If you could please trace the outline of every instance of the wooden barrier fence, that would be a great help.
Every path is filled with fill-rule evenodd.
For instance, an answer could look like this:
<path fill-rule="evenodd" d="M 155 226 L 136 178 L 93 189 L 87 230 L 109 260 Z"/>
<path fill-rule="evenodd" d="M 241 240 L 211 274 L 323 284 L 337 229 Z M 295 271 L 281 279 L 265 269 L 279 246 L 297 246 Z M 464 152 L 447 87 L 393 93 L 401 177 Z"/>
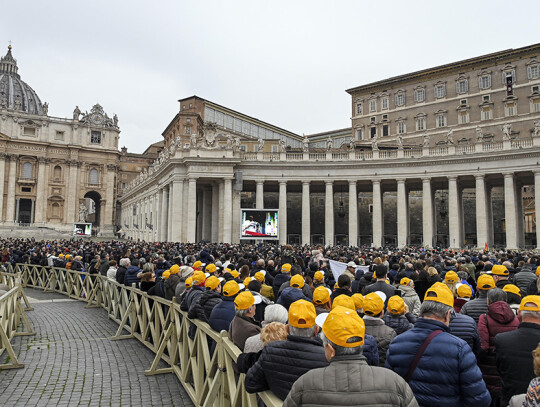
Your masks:
<path fill-rule="evenodd" d="M 86 273 L 59 268 L 17 263 L 14 267 L 7 265 L 5 269 L 0 271 L 0 283 L 5 279 L 20 279 L 22 287 L 40 288 L 47 292 L 55 292 L 64 294 L 71 298 L 86 302 L 88 307 L 102 307 L 107 311 L 109 318 L 119 324 L 117 332 L 111 339 L 116 340 L 135 338 L 155 353 L 154 361 L 145 374 L 150 375 L 169 373 L 175 374 L 186 390 L 194 404 L 198 406 L 257 406 L 257 395 L 247 393 L 244 386 L 244 374 L 238 374 L 234 368 L 237 359 L 241 352 L 229 339 L 225 331 L 218 333 L 212 330 L 208 324 L 198 320 L 190 320 L 185 312 L 181 311 L 176 300 L 169 301 L 159 297 L 152 296 L 134 287 L 128 287 L 99 275 L 90 275 Z M 277 407 L 282 405 L 282 401 L 270 392 L 257 393 L 268 407 Z M 196 326 L 194 338 L 188 335 L 191 324 Z M 160 361 L 164 362 L 167 367 L 159 368 Z"/>

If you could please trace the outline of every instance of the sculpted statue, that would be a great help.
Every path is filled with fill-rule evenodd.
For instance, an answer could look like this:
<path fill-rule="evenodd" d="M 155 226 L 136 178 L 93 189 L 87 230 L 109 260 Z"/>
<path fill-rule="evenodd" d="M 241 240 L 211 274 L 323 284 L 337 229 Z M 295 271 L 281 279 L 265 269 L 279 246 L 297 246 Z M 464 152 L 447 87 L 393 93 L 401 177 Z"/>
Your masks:
<path fill-rule="evenodd" d="M 373 139 L 372 140 L 372 151 L 378 151 L 379 149 L 378 150 L 377 139 L 375 138 Z"/>
<path fill-rule="evenodd" d="M 73 120 L 78 121 L 79 119 L 80 114 L 81 116 L 81 112 L 77 105 L 73 112 Z"/>
<path fill-rule="evenodd" d="M 428 134 L 426 132 L 423 136 L 423 147 L 429 147 L 430 145 L 430 138 Z"/>
<path fill-rule="evenodd" d="M 7 99 L 5 95 L 2 98 L 1 103 L 1 107 L 4 109 L 8 108 L 7 107 Z"/>
<path fill-rule="evenodd" d="M 21 107 L 21 103 L 20 96 L 17 96 L 15 101 L 15 105 L 14 109 L 15 111 L 19 111 Z"/>
<path fill-rule="evenodd" d="M 281 139 L 279 140 L 280 152 L 286 152 L 286 144 L 284 139 Z"/>
<path fill-rule="evenodd" d="M 237 136 L 235 139 L 235 143 L 234 148 L 235 151 L 240 149 L 241 144 L 241 140 L 240 137 Z"/>
<path fill-rule="evenodd" d="M 475 130 L 476 136 L 476 142 L 479 143 L 483 140 L 483 132 L 481 127 L 479 126 L 477 126 Z"/>
<path fill-rule="evenodd" d="M 87 218 L 88 210 L 84 202 L 80 204 L 78 216 L 78 220 L 81 222 L 86 222 Z"/>
<path fill-rule="evenodd" d="M 540 137 L 540 120 L 536 120 L 534 123 L 534 131 L 533 136 L 536 137 Z"/>
<path fill-rule="evenodd" d="M 228 149 L 232 149 L 233 147 L 233 136 L 229 134 L 227 134 L 226 137 L 226 144 L 225 148 Z"/>
<path fill-rule="evenodd" d="M 505 123 L 502 128 L 503 136 L 503 141 L 506 141 L 511 139 L 511 126 L 509 123 Z"/>
<path fill-rule="evenodd" d="M 178 134 L 175 140 L 175 144 L 177 149 L 180 148 L 181 148 L 181 139 L 179 135 Z"/>
<path fill-rule="evenodd" d="M 43 114 L 43 115 L 47 115 L 48 113 L 48 103 L 46 102 L 44 102 L 42 106 Z"/>
<path fill-rule="evenodd" d="M 326 141 L 327 145 L 327 150 L 329 150 L 333 149 L 333 141 L 331 137 L 329 136 Z"/>
<path fill-rule="evenodd" d="M 353 151 L 355 150 L 355 146 L 356 144 L 354 139 L 352 138 L 351 137 L 349 144 L 349 150 Z"/>
<path fill-rule="evenodd" d="M 113 118 L 113 122 L 115 127 L 118 127 L 118 119 L 117 114 L 114 114 Z"/>
<path fill-rule="evenodd" d="M 456 144 L 454 142 L 453 133 L 453 129 L 450 129 L 447 134 L 446 136 L 447 140 L 447 143 L 452 145 Z"/>
<path fill-rule="evenodd" d="M 206 131 L 205 134 L 205 141 L 206 147 L 212 148 L 215 147 L 216 140 L 216 136 L 214 131 Z"/>
<path fill-rule="evenodd" d="M 302 143 L 303 143 L 303 152 L 308 152 L 309 148 L 309 139 L 304 135 Z"/>
<path fill-rule="evenodd" d="M 190 148 L 196 148 L 197 146 L 197 136 L 194 132 L 190 137 Z"/>
<path fill-rule="evenodd" d="M 398 135 L 396 139 L 397 143 L 399 149 L 402 149 L 403 147 L 403 136 L 399 135 Z"/>
<path fill-rule="evenodd" d="M 264 144 L 264 139 L 261 137 L 259 137 L 258 140 L 258 147 L 257 151 L 259 152 L 263 152 Z"/>

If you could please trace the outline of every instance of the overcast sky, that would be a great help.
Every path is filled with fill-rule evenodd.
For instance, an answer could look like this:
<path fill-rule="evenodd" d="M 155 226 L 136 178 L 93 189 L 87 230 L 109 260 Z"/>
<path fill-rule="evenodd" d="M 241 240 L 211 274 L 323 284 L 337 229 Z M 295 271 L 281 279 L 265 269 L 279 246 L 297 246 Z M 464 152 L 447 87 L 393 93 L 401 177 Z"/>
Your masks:
<path fill-rule="evenodd" d="M 21 76 L 49 106 L 49 115 L 70 118 L 76 104 L 85 112 L 98 101 L 110 116 L 117 113 L 121 130 L 120 146 L 126 145 L 129 151 L 141 153 L 149 144 L 163 139 L 160 135 L 178 110 L 177 100 L 194 94 L 299 134 L 311 134 L 350 126 L 350 99 L 345 89 L 413 71 L 510 48 L 516 48 L 540 42 L 538 31 L 539 2 L 475 1 L 436 2 L 432 1 L 255 1 L 217 0 L 89 1 L 81 2 L 70 0 L 20 1 L 2 3 L 3 18 L 0 27 L 0 44 L 13 40 L 13 55 L 17 60 Z"/>

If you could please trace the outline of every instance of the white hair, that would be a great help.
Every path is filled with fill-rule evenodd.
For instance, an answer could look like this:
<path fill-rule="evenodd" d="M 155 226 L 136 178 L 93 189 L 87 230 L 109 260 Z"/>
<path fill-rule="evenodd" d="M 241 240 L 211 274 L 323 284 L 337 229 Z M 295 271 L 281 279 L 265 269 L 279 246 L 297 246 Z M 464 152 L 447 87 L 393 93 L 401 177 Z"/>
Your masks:
<path fill-rule="evenodd" d="M 128 258 L 123 258 L 119 260 L 119 265 L 128 268 L 131 263 L 130 259 Z"/>
<path fill-rule="evenodd" d="M 264 321 L 267 325 L 272 322 L 279 322 L 287 325 L 288 317 L 288 313 L 285 307 L 279 304 L 272 304 L 265 307 L 264 317 Z"/>

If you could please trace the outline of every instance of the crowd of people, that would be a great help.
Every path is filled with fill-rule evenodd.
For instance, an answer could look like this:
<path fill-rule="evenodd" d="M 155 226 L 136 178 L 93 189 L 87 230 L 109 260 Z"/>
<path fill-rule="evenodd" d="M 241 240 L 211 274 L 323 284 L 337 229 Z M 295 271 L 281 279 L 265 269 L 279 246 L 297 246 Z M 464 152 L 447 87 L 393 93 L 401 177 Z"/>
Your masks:
<path fill-rule="evenodd" d="M 535 252 L 499 251 L 453 251 L 441 249 L 408 248 L 402 249 L 275 245 L 270 243 L 231 245 L 130 242 L 50 241 L 18 240 L 0 240 L 2 262 L 40 264 L 96 274 L 169 300 L 175 298 L 190 319 L 206 322 L 217 332 L 224 330 L 242 352 L 234 368 L 245 375 L 245 389 L 252 393 L 270 390 L 288 406 L 314 405 L 463 406 L 538 406 L 540 401 L 540 258 Z M 196 333 L 194 323 L 190 335 Z"/>

